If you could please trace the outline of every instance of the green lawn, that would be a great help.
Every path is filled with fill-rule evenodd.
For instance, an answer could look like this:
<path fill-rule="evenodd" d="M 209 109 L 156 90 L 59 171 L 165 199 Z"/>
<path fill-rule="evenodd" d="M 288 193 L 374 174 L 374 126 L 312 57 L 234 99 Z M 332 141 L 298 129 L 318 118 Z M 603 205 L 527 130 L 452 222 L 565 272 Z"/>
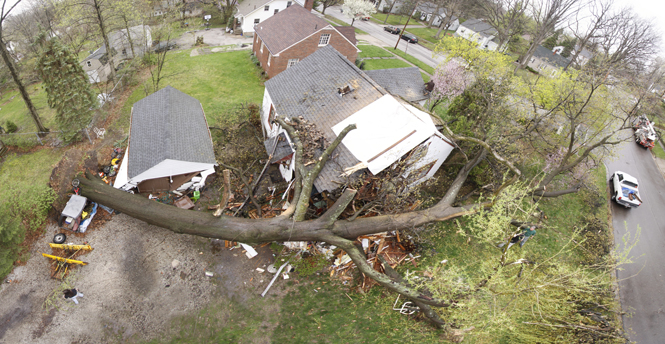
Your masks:
<path fill-rule="evenodd" d="M 393 57 L 394 55 L 381 47 L 376 46 L 372 45 L 359 45 L 357 46 L 361 51 L 358 56 L 359 58 L 376 57 Z"/>
<path fill-rule="evenodd" d="M 424 40 L 428 41 L 432 43 L 437 43 L 440 38 L 436 38 L 436 35 L 439 29 L 434 27 L 432 28 L 407 28 L 407 32 L 411 33 L 417 36 L 420 40 Z M 443 32 L 442 33 L 441 38 L 445 35 L 451 35 L 456 31 L 448 30 Z"/>
<path fill-rule="evenodd" d="M 434 74 L 434 68 L 431 67 L 423 62 L 412 56 L 407 54 L 402 51 L 398 49 L 390 49 L 389 51 L 392 53 L 401 57 L 428 73 L 432 75 Z"/>
<path fill-rule="evenodd" d="M 397 59 L 380 59 L 378 60 L 374 59 L 369 60 L 364 60 L 364 70 L 388 69 L 397 68 L 412 67 L 411 65 L 401 60 Z"/>
<path fill-rule="evenodd" d="M 663 159 L 665 159 L 665 153 L 658 142 L 656 142 L 655 146 L 652 150 L 653 154 L 658 158 Z"/>
<path fill-rule="evenodd" d="M 252 103 L 261 104 L 264 92 L 264 87 L 258 70 L 249 58 L 251 52 L 247 51 L 220 52 L 189 57 L 191 50 L 168 52 L 166 62 L 162 73 L 168 76 L 160 82 L 160 89 L 169 85 L 198 99 L 201 103 L 210 126 L 218 125 L 220 120 L 236 120 L 232 117 L 236 107 L 243 103 Z M 123 108 L 117 126 L 124 129 L 128 128 L 131 109 L 135 102 L 145 97 L 144 87 L 138 87 L 129 98 Z"/>
<path fill-rule="evenodd" d="M 18 90 L 14 89 L 2 94 L 2 99 L 0 99 L 0 126 L 4 126 L 5 122 L 9 120 L 13 121 L 18 127 L 18 132 L 35 132 L 36 128 L 34 122 L 30 116 L 27 108 Z M 55 111 L 48 106 L 47 101 L 47 95 L 45 91 L 41 86 L 41 83 L 35 83 L 26 87 L 34 106 L 35 106 L 43 124 L 48 128 L 55 130 Z"/>

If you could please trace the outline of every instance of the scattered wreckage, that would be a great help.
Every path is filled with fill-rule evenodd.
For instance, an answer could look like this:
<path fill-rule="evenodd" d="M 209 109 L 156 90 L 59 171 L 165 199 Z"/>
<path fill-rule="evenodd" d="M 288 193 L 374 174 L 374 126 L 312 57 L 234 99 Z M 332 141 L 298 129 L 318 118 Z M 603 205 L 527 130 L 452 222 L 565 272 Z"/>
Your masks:
<path fill-rule="evenodd" d="M 653 123 L 649 121 L 646 115 L 640 115 L 633 126 L 635 138 L 636 143 L 640 144 L 642 146 L 647 149 L 652 149 L 654 146 L 657 139 L 656 131 L 653 126 Z"/>

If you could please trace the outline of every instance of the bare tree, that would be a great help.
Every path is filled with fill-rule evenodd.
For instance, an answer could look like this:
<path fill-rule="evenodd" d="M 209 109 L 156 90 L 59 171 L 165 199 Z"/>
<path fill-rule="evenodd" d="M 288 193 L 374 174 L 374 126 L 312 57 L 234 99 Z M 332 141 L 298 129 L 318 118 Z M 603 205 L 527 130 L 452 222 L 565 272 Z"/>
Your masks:
<path fill-rule="evenodd" d="M 515 35 L 522 33 L 527 23 L 527 19 L 525 16 L 525 12 L 531 0 L 495 0 L 493 1 L 478 1 L 477 5 L 487 23 L 491 25 L 497 32 L 498 46 L 503 47 L 507 46 L 507 42 Z"/>
<path fill-rule="evenodd" d="M 535 0 L 530 3 L 528 11 L 532 18 L 535 24 L 534 31 L 531 33 L 532 39 L 530 46 L 526 53 L 520 58 L 519 63 L 515 70 L 524 68 L 528 63 L 536 49 L 546 38 L 553 34 L 557 27 L 568 19 L 572 14 L 577 12 L 581 4 L 581 0 L 547 0 L 535 1 Z"/>
<path fill-rule="evenodd" d="M 40 133 L 48 132 L 48 129 L 43 125 L 35 107 L 34 106 L 28 93 L 20 78 L 12 56 L 10 56 L 10 52 L 5 42 L 3 35 L 3 28 L 5 21 L 13 9 L 19 4 L 21 0 L 17 1 L 6 9 L 7 4 L 7 0 L 3 0 L 2 7 L 0 11 L 0 54 L 12 77 L 20 93 L 37 128 Z"/>
<path fill-rule="evenodd" d="M 580 18 L 583 12 L 577 12 L 575 18 L 569 28 L 571 29 L 575 38 L 577 38 L 577 46 L 570 58 L 570 61 L 563 70 L 567 70 L 572 64 L 575 64 L 580 54 L 593 42 L 599 39 L 605 30 L 609 29 L 608 25 L 612 22 L 615 15 L 612 13 L 614 0 L 592 0 L 587 7 L 588 18 Z"/>
<path fill-rule="evenodd" d="M 436 38 L 440 38 L 443 31 L 448 29 L 452 24 L 454 17 L 460 17 L 464 13 L 465 7 L 465 0 L 441 0 L 441 4 L 445 10 L 445 16 L 438 31 L 437 30 Z"/>

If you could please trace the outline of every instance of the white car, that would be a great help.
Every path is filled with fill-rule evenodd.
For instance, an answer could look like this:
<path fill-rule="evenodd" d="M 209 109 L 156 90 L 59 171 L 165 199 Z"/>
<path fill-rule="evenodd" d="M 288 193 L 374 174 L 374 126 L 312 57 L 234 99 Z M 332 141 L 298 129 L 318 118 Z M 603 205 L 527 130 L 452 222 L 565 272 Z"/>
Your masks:
<path fill-rule="evenodd" d="M 643 203 L 640 197 L 638 188 L 639 184 L 636 178 L 624 172 L 619 171 L 615 171 L 613 175 L 609 178 L 610 186 L 611 198 L 619 204 L 624 206 L 627 208 L 640 206 Z"/>

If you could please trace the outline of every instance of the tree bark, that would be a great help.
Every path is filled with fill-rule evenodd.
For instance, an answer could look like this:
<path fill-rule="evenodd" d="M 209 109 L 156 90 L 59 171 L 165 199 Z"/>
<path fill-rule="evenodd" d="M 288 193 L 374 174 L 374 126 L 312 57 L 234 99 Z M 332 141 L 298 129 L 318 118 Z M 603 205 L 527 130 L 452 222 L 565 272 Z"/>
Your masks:
<path fill-rule="evenodd" d="M 37 128 L 38 132 L 42 135 L 49 131 L 43 124 L 38 114 L 36 109 L 33 104 L 29 95 L 19 76 L 13 61 L 9 54 L 7 47 L 2 37 L 2 32 L 0 28 L 0 55 L 2 55 L 2 58 L 8 68 L 13 79 L 18 88 L 20 93 Z"/>
<path fill-rule="evenodd" d="M 115 68 L 113 60 L 112 48 L 109 41 L 107 31 L 105 20 L 102 14 L 102 10 L 100 0 L 93 0 L 93 5 L 95 13 L 97 17 L 97 23 L 100 29 L 101 34 L 105 45 L 106 45 L 108 58 L 111 69 L 110 80 L 114 83 L 115 77 Z"/>

